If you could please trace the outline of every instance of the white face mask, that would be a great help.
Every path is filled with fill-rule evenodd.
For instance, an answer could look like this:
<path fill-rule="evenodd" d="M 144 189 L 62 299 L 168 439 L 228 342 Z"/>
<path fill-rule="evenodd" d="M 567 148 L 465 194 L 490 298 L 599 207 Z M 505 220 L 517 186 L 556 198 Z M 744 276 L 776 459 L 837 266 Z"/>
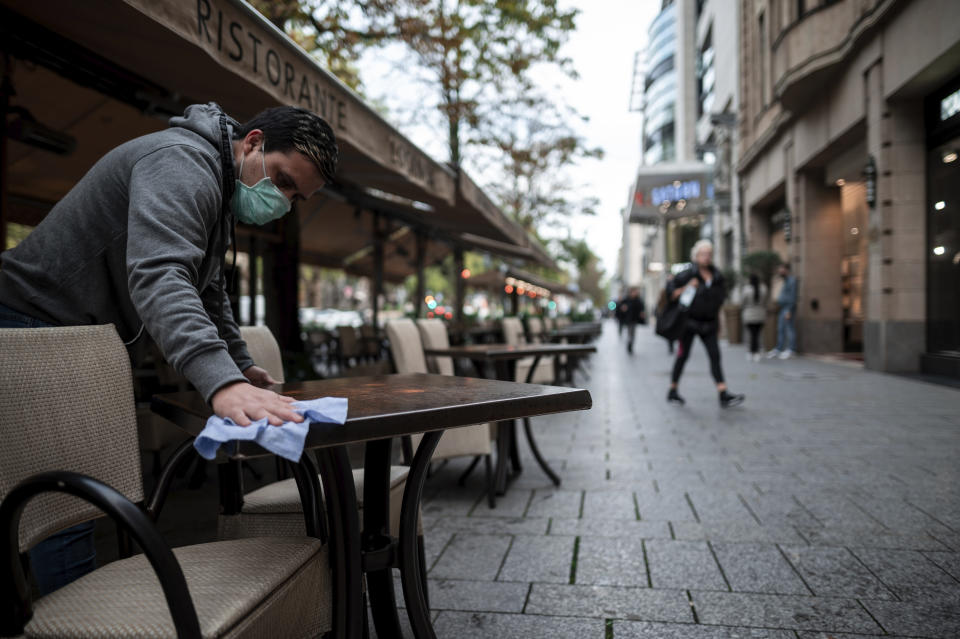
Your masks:
<path fill-rule="evenodd" d="M 239 220 L 247 224 L 262 225 L 279 218 L 286 214 L 291 209 L 291 203 L 266 174 L 265 163 L 264 144 L 260 147 L 264 177 L 252 186 L 247 186 L 238 177 L 234 193 L 231 200 L 231 207 Z M 240 172 L 241 176 L 245 156 L 241 160 Z"/>

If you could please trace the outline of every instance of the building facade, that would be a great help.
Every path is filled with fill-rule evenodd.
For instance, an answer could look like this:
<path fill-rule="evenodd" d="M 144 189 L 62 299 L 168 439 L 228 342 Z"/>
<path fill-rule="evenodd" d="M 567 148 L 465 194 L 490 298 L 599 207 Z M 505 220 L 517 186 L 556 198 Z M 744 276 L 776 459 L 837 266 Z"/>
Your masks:
<path fill-rule="evenodd" d="M 715 260 L 722 269 L 739 263 L 741 234 L 737 220 L 738 199 L 737 178 L 734 168 L 736 153 L 738 93 L 738 11 L 728 0 L 665 0 L 648 30 L 648 43 L 643 55 L 640 109 L 643 113 L 642 160 L 630 192 L 624 220 L 622 281 L 626 285 L 642 285 L 649 304 L 655 300 L 670 270 L 688 262 L 690 248 L 699 238 L 711 238 L 716 245 Z"/>
<path fill-rule="evenodd" d="M 960 373 L 960 133 L 960 27 L 955 0 L 740 0 L 740 154 L 737 166 L 748 250 L 774 250 L 793 265 L 801 286 L 797 315 L 798 345 L 803 352 L 861 352 L 867 368 L 896 372 Z"/>

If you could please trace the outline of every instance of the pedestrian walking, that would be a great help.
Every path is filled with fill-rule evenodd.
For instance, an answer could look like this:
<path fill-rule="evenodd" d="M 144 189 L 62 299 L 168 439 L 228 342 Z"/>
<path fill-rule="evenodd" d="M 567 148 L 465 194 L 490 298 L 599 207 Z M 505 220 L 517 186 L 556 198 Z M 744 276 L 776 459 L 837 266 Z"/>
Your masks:
<path fill-rule="evenodd" d="M 625 315 L 627 296 L 625 295 L 621 295 L 617 302 L 615 312 L 615 316 L 618 326 L 618 338 L 622 335 L 625 324 Z"/>
<path fill-rule="evenodd" d="M 627 352 L 632 355 L 636 329 L 638 324 L 646 324 L 646 314 L 645 305 L 637 287 L 631 287 L 626 298 L 622 305 L 623 309 L 624 322 L 627 329 Z"/>
<path fill-rule="evenodd" d="M 796 339 L 795 318 L 798 296 L 798 286 L 796 277 L 791 274 L 791 264 L 784 262 L 779 266 L 778 273 L 784 281 L 777 299 L 778 308 L 777 341 L 775 348 L 767 353 L 768 358 L 788 359 L 793 356 L 796 350 Z"/>
<path fill-rule="evenodd" d="M 708 240 L 699 240 L 691 251 L 692 266 L 677 275 L 668 288 L 668 296 L 686 309 L 685 325 L 681 334 L 671 377 L 667 401 L 684 405 L 685 401 L 678 393 L 678 384 L 695 337 L 699 336 L 709 355 L 711 373 L 716 385 L 720 405 L 725 408 L 737 405 L 744 401 L 745 395 L 730 393 L 723 377 L 718 340 L 719 321 L 718 316 L 726 295 L 724 277 L 713 264 L 713 244 Z"/>
<path fill-rule="evenodd" d="M 748 330 L 750 339 L 748 359 L 755 362 L 761 360 L 760 345 L 760 338 L 766 318 L 768 298 L 767 286 L 761 282 L 755 273 L 751 273 L 747 284 L 741 288 L 742 307 L 742 319 Z"/>
<path fill-rule="evenodd" d="M 659 295 L 655 312 L 655 316 L 658 320 L 670 302 L 668 290 L 674 278 L 674 274 L 668 273 L 666 280 L 666 285 L 661 291 Z M 674 345 L 675 339 L 665 338 L 668 343 L 668 354 L 672 356 L 675 350 Z"/>
<path fill-rule="evenodd" d="M 3 253 L 0 274 L 0 327 L 21 328 L 55 325 L 112 324 L 129 346 L 148 333 L 167 360 L 201 392 L 216 414 L 244 426 L 265 417 L 274 425 L 303 419 L 290 408 L 290 400 L 266 388 L 277 382 L 251 359 L 230 309 L 224 273 L 225 255 L 237 220 L 258 226 L 286 215 L 294 201 L 309 198 L 333 178 L 339 153 L 332 129 L 318 116 L 302 108 L 278 107 L 266 110 L 242 125 L 225 114 L 217 104 L 190 105 L 182 117 L 171 118 L 168 129 L 130 140 L 105 154 L 16 248 Z M 31 549 L 30 556 L 41 593 L 51 592 L 95 568 L 92 522 L 59 532 Z"/>

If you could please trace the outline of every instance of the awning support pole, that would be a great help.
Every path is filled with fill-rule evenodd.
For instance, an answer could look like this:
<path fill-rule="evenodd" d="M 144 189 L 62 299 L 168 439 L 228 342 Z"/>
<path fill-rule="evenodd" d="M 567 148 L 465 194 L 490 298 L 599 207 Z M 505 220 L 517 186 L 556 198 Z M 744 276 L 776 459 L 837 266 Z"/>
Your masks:
<path fill-rule="evenodd" d="M 0 110 L 2 110 L 0 121 L 0 253 L 6 249 L 7 223 L 10 217 L 7 198 L 8 188 L 8 177 L 7 170 L 8 166 L 7 115 L 10 98 L 13 93 L 10 77 L 10 61 L 9 54 L 4 54 L 4 65 L 2 81 L 0 81 Z"/>
<path fill-rule="evenodd" d="M 383 232 L 381 228 L 381 215 L 375 212 L 373 221 L 374 229 L 374 250 L 373 254 L 374 264 L 373 293 L 372 306 L 372 320 L 375 328 L 379 326 L 379 308 L 380 298 L 383 292 L 384 250 L 384 241 Z"/>
<path fill-rule="evenodd" d="M 461 246 L 456 246 L 454 250 L 455 305 L 454 316 L 455 322 L 462 327 L 464 321 L 463 312 L 465 293 L 465 286 L 466 282 L 463 276 L 464 266 L 464 253 Z"/>
<path fill-rule="evenodd" d="M 425 259 L 427 242 L 427 238 L 422 234 L 418 233 L 416 237 L 416 290 L 414 302 L 415 314 L 418 318 L 422 315 L 422 311 L 424 307 L 425 289 Z"/>

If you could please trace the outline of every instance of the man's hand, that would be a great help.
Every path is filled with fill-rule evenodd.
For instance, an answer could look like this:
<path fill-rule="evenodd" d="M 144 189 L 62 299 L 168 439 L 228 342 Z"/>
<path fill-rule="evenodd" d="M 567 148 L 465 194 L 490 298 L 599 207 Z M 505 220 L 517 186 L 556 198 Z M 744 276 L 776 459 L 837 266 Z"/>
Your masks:
<path fill-rule="evenodd" d="M 253 365 L 243 371 L 244 376 L 255 386 L 262 388 L 266 388 L 279 383 L 263 368 Z"/>
<path fill-rule="evenodd" d="M 792 314 L 790 311 L 786 311 L 784 314 L 784 316 L 786 320 L 790 320 L 792 316 Z"/>
<path fill-rule="evenodd" d="M 688 283 L 686 286 L 689 287 L 696 289 L 699 286 L 699 282 L 697 278 L 692 278 Z"/>
<path fill-rule="evenodd" d="M 211 402 L 214 411 L 218 416 L 231 419 L 239 426 L 249 426 L 254 421 L 266 417 L 271 425 L 278 426 L 287 421 L 302 422 L 303 418 L 289 407 L 294 402 L 293 398 L 282 396 L 269 390 L 261 389 L 244 382 L 235 382 L 218 390 L 213 396 Z"/>

